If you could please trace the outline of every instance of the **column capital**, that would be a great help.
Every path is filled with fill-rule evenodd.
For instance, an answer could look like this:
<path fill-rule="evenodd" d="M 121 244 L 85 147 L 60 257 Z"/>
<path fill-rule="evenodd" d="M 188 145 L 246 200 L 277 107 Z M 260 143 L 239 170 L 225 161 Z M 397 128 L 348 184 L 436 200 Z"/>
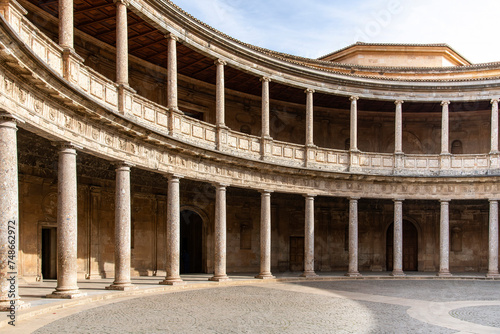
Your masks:
<path fill-rule="evenodd" d="M 228 184 L 215 182 L 211 184 L 213 185 L 213 186 L 218 189 L 221 188 L 226 188 L 231 186 Z"/>
<path fill-rule="evenodd" d="M 493 98 L 492 100 L 491 98 L 490 104 L 494 104 L 494 103 L 498 104 L 499 100 L 499 98 Z"/>
<path fill-rule="evenodd" d="M 17 117 L 5 111 L 0 109 L 0 121 L 11 121 L 17 123 L 24 123 L 24 121 Z"/>
<path fill-rule="evenodd" d="M 164 175 L 169 181 L 174 180 L 179 180 L 183 178 L 184 176 L 177 174 L 173 173 L 169 173 Z"/>
<path fill-rule="evenodd" d="M 114 0 L 112 1 L 116 4 L 122 4 L 126 6 L 127 8 L 130 4 L 129 0 Z"/>
<path fill-rule="evenodd" d="M 392 200 L 394 201 L 392 202 L 402 202 L 406 200 L 403 198 L 396 198 Z"/>
<path fill-rule="evenodd" d="M 316 194 L 304 194 L 303 197 L 307 198 L 305 199 L 309 198 L 313 198 L 317 196 Z"/>
<path fill-rule="evenodd" d="M 259 190 L 259 192 L 263 195 L 269 195 L 275 191 L 271 190 Z"/>
<path fill-rule="evenodd" d="M 451 199 L 440 199 L 439 202 L 443 204 L 444 203 L 448 203 L 448 205 L 450 201 L 451 203 Z"/>
<path fill-rule="evenodd" d="M 272 81 L 271 78 L 264 76 L 259 79 L 261 82 L 270 82 Z"/>
<path fill-rule="evenodd" d="M 308 94 L 312 94 L 315 93 L 315 90 L 311 88 L 306 88 L 308 89 L 305 89 L 304 93 Z"/>
<path fill-rule="evenodd" d="M 441 106 L 449 105 L 450 103 L 450 101 L 446 100 L 445 100 L 441 102 Z"/>
<path fill-rule="evenodd" d="M 221 59 L 216 59 L 214 62 L 215 65 L 223 65 L 223 66 L 227 65 L 227 62 Z"/>
<path fill-rule="evenodd" d="M 71 142 L 52 142 L 51 145 L 57 148 L 61 151 L 66 150 L 75 150 L 75 154 L 76 154 L 76 150 L 81 150 L 84 148 Z M 69 153 L 68 151 L 67 153 Z"/>
<path fill-rule="evenodd" d="M 348 99 L 352 102 L 352 101 L 356 101 L 360 99 L 359 98 L 358 96 L 352 96 Z"/>
<path fill-rule="evenodd" d="M 404 103 L 404 101 L 402 100 L 397 100 L 393 102 L 395 103 L 393 104 L 400 105 Z"/>
<path fill-rule="evenodd" d="M 179 41 L 179 38 L 175 35 L 172 33 L 167 33 L 166 35 L 165 33 L 165 38 L 168 39 L 170 39 L 176 41 L 176 42 Z"/>
<path fill-rule="evenodd" d="M 126 169 L 130 170 L 131 167 L 135 167 L 135 164 L 130 163 L 128 162 L 122 161 L 118 161 L 114 163 L 116 167 L 116 171 L 117 171 L 121 169 Z"/>
<path fill-rule="evenodd" d="M 360 197 L 349 197 L 349 200 L 352 201 L 357 201 L 361 199 Z"/>
<path fill-rule="evenodd" d="M 498 198 L 491 198 L 487 200 L 490 202 L 496 202 L 500 201 L 500 199 Z"/>

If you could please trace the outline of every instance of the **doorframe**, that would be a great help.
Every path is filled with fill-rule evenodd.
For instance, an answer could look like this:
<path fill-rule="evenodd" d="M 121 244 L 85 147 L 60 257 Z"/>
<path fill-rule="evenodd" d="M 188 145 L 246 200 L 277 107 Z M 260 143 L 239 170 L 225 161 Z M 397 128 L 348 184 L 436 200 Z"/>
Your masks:
<path fill-rule="evenodd" d="M 180 208 L 179 215 L 183 211 L 191 211 L 199 215 L 202 221 L 202 271 L 209 274 L 210 270 L 207 259 L 208 259 L 209 250 L 207 246 L 209 244 L 208 240 L 208 228 L 210 220 L 208 215 L 205 211 L 200 208 L 196 206 L 190 205 L 181 205 Z"/>
<path fill-rule="evenodd" d="M 413 224 L 417 231 L 417 273 L 422 267 L 422 262 L 421 258 L 423 257 L 422 246 L 423 243 L 422 238 L 422 230 L 420 224 L 414 219 L 405 215 L 402 216 L 403 224 L 405 220 Z M 386 224 L 384 228 L 383 240 L 383 244 L 384 254 L 385 254 L 384 259 L 386 271 L 388 270 L 387 255 L 387 233 L 390 227 L 394 222 L 393 216 Z"/>
<path fill-rule="evenodd" d="M 45 228 L 56 228 L 56 237 L 57 235 L 57 222 L 51 221 L 39 221 L 37 225 L 37 272 L 36 281 L 42 281 L 43 276 L 42 275 L 42 229 Z M 57 253 L 56 255 L 56 268 L 57 266 Z M 56 238 L 56 244 L 57 242 L 57 236 Z M 57 249 L 57 244 L 56 247 Z"/>

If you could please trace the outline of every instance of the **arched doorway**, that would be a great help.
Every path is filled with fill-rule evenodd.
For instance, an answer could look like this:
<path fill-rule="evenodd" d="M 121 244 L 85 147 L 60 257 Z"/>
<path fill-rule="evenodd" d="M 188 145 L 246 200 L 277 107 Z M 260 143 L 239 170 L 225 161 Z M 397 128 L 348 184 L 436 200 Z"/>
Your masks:
<path fill-rule="evenodd" d="M 201 217 L 196 212 L 189 210 L 183 210 L 180 215 L 181 217 L 181 229 L 180 233 L 181 237 L 180 244 L 180 270 L 182 274 L 191 273 L 203 273 L 203 253 L 202 249 L 203 221 Z"/>
<path fill-rule="evenodd" d="M 410 221 L 404 220 L 403 223 L 403 271 L 418 271 L 418 232 L 416 228 Z M 393 254 L 394 232 L 394 222 L 389 227 L 387 231 L 386 246 L 386 250 L 387 270 L 392 272 L 393 268 Z"/>

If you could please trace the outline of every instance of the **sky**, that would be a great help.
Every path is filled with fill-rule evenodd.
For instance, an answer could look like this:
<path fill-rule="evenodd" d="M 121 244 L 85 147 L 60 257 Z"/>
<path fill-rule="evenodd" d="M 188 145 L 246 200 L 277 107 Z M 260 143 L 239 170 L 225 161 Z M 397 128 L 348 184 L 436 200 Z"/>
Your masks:
<path fill-rule="evenodd" d="M 500 61 L 500 0 L 249 0 L 171 0 L 178 6 L 200 20 L 230 36 L 247 43 L 284 53 L 311 58 L 317 58 L 359 41 L 377 43 L 446 43 L 467 59 L 473 63 L 480 63 Z"/>

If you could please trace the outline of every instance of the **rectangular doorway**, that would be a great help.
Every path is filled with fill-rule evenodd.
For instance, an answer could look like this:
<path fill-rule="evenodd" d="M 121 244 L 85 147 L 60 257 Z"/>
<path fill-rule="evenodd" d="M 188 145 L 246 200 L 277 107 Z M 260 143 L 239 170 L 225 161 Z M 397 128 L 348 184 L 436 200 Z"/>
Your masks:
<path fill-rule="evenodd" d="M 54 227 L 42 227 L 41 258 L 42 275 L 43 279 L 57 279 L 57 229 Z"/>
<path fill-rule="evenodd" d="M 295 272 L 304 270 L 304 237 L 290 237 L 290 271 Z"/>

